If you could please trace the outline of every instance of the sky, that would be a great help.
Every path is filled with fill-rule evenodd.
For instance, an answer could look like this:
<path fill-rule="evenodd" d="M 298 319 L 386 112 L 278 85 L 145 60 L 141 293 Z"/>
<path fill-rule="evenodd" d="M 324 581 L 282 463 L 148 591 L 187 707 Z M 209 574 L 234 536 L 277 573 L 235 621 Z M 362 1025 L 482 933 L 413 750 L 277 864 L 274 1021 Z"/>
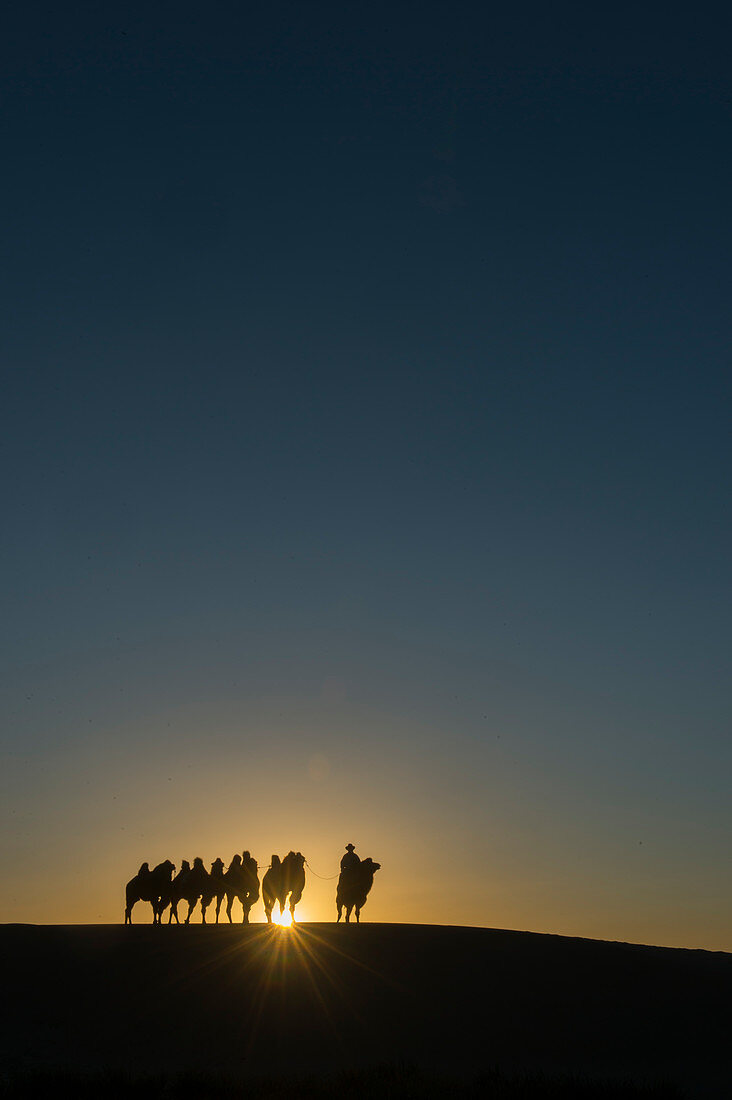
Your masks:
<path fill-rule="evenodd" d="M 334 876 L 346 843 L 382 863 L 363 919 L 498 927 L 732 951 L 730 656 L 730 328 L 732 148 L 730 14 L 717 6 L 392 4 L 282 3 L 15 5 L 2 33 L 2 291 L 0 429 L 2 514 L 0 922 L 121 922 L 124 884 L 144 861 L 224 858 L 249 847 L 262 866 L 293 847 L 309 859 L 302 920 L 334 919 Z"/>

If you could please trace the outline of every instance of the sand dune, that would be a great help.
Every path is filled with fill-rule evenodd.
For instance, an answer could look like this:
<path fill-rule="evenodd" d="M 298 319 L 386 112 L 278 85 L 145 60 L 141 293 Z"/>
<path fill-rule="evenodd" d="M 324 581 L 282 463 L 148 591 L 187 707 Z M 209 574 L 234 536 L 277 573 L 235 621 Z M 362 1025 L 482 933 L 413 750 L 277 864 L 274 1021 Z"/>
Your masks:
<path fill-rule="evenodd" d="M 11 1071 L 63 1067 L 75 1070 L 121 1069 L 139 1073 L 193 1070 L 231 1074 L 317 1072 L 403 1060 L 453 1073 L 487 1068 L 581 1072 L 674 1080 L 712 1096 L 732 1072 L 729 1050 L 732 955 L 657 948 L 497 930 L 422 926 L 311 924 L 290 932 L 261 926 L 3 926 L 0 930 L 5 1005 L 12 1007 L 12 1019 L 2 1033 L 2 1064 Z"/>

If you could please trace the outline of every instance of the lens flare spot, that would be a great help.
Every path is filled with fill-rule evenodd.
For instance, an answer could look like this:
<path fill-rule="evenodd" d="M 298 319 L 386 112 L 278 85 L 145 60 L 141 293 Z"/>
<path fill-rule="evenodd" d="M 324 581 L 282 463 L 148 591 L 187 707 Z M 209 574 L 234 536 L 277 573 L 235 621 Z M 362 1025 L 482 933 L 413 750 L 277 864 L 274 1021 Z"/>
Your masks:
<path fill-rule="evenodd" d="M 286 929 L 292 927 L 292 916 L 288 908 L 283 913 L 273 912 L 272 917 L 274 922 L 279 928 Z"/>

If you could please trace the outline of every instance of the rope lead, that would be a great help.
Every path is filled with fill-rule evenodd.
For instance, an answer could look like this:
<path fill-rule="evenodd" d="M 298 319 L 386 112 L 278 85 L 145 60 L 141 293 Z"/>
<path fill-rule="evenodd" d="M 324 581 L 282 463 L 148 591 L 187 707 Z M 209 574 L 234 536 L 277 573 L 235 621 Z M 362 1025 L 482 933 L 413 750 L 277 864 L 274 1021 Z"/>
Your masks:
<path fill-rule="evenodd" d="M 316 877 L 322 880 L 327 881 L 332 880 L 339 877 L 339 872 L 331 876 L 322 876 L 315 872 L 309 863 L 305 860 L 305 864 L 311 872 Z"/>

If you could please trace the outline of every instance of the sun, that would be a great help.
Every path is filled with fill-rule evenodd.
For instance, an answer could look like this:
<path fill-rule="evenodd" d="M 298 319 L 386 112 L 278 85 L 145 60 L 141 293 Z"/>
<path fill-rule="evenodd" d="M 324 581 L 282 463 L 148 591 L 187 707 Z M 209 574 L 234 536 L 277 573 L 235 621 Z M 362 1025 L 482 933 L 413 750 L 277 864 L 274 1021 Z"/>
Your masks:
<path fill-rule="evenodd" d="M 274 923 L 281 928 L 290 928 L 292 925 L 292 916 L 288 908 L 283 913 L 275 912 L 272 913 L 272 918 Z"/>

